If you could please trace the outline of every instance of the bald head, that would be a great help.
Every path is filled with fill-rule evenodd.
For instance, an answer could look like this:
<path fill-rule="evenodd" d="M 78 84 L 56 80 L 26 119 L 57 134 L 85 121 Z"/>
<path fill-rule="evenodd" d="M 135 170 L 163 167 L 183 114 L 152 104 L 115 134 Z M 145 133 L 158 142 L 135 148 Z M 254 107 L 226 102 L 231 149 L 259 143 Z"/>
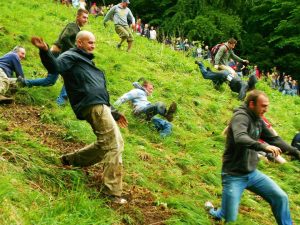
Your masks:
<path fill-rule="evenodd" d="M 95 38 L 94 34 L 88 31 L 81 31 L 77 34 L 76 39 L 76 43 L 77 47 L 89 53 L 93 53 L 93 52 L 95 48 Z"/>

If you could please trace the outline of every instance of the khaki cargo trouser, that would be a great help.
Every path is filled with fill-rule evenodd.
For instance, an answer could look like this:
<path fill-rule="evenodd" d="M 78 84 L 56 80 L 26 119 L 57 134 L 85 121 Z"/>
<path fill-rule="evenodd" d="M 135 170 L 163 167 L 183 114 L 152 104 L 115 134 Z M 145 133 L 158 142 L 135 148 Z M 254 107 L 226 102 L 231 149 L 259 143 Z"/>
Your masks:
<path fill-rule="evenodd" d="M 5 94 L 8 90 L 10 85 L 10 81 L 5 72 L 0 68 L 0 95 L 5 95 Z"/>
<path fill-rule="evenodd" d="M 107 194 L 117 196 L 121 196 L 122 192 L 122 154 L 124 147 L 124 143 L 119 129 L 117 124 L 111 115 L 111 111 L 109 107 L 105 105 L 94 105 L 84 110 L 83 115 L 86 120 L 92 127 L 93 131 L 97 138 L 96 142 L 93 143 L 73 153 L 66 155 L 66 159 L 70 162 L 71 165 L 83 167 L 92 165 L 97 163 L 102 162 L 104 166 L 103 178 L 104 188 L 104 193 Z"/>

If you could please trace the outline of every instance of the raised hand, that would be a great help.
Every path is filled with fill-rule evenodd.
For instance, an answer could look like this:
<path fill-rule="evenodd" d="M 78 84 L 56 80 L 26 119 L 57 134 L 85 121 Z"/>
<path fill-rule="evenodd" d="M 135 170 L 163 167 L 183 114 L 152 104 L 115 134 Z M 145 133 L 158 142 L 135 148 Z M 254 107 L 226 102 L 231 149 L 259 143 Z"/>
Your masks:
<path fill-rule="evenodd" d="M 38 48 L 42 50 L 46 51 L 48 50 L 48 46 L 43 40 L 41 37 L 33 36 L 31 39 L 31 43 Z"/>

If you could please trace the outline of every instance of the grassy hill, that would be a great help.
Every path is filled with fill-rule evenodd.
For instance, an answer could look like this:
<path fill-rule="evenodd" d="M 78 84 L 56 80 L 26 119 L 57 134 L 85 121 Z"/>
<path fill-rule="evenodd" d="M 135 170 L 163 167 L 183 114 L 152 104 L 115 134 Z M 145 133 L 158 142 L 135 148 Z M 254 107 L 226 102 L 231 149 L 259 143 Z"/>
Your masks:
<path fill-rule="evenodd" d="M 142 76 L 154 83 L 155 87 L 153 96 L 149 98 L 152 102 L 162 101 L 168 104 L 175 100 L 178 104 L 178 112 L 175 117 L 173 135 L 164 139 L 149 125 L 132 116 L 130 105 L 124 104 L 120 109 L 129 119 L 129 127 L 121 130 L 125 141 L 124 162 L 124 192 L 131 202 L 126 206 L 118 206 L 107 203 L 100 194 L 101 186 L 101 165 L 96 165 L 90 168 L 75 168 L 68 170 L 62 168 L 58 159 L 61 154 L 74 151 L 95 140 L 90 126 L 85 122 L 76 119 L 69 105 L 63 108 L 56 107 L 55 100 L 62 85 L 60 80 L 54 87 L 40 88 L 21 88 L 15 95 L 16 103 L 8 106 L 0 105 L 0 224 L 145 224 L 220 224 L 209 217 L 202 206 L 207 199 L 219 207 L 222 188 L 220 175 L 222 154 L 224 147 L 224 138 L 221 133 L 231 116 L 234 108 L 241 104 L 225 84 L 219 92 L 214 89 L 209 81 L 203 79 L 193 60 L 160 44 L 151 42 L 141 37 L 136 37 L 132 51 L 127 53 L 124 46 L 121 50 L 115 48 L 118 38 L 111 23 L 106 30 L 102 24 L 102 18 L 91 18 L 85 29 L 93 32 L 97 39 L 95 64 L 105 71 L 112 103 L 125 92 L 132 90 L 132 83 Z M 40 62 L 37 50 L 30 43 L 30 37 L 34 35 L 42 36 L 50 44 L 54 42 L 62 28 L 75 18 L 75 10 L 48 0 L 13 0 L 0 2 L 0 56 L 9 51 L 16 45 L 24 45 L 27 51 L 27 56 L 23 66 L 27 78 L 40 77 L 47 73 Z M 267 116 L 280 135 L 289 142 L 300 127 L 300 97 L 282 96 L 268 87 L 266 83 L 260 82 L 257 87 L 269 95 L 271 103 Z M 300 224 L 300 162 L 290 161 L 283 166 L 274 163 L 260 162 L 259 169 L 274 179 L 289 194 L 292 216 L 295 224 Z M 261 198 L 246 191 L 242 200 L 237 224 L 249 225 L 258 224 L 270 225 L 275 223 L 270 207 Z"/>

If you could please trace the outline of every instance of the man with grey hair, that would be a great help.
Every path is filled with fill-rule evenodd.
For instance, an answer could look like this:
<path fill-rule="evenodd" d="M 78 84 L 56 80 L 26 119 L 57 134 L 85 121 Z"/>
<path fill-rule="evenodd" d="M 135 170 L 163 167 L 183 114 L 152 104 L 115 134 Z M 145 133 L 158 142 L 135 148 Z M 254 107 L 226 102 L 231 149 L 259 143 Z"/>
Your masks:
<path fill-rule="evenodd" d="M 4 96 L 11 86 L 16 84 L 16 82 L 17 78 L 12 78 L 14 72 L 16 75 L 16 77 L 24 77 L 24 75 L 22 67 L 21 62 L 25 57 L 26 53 L 25 48 L 20 46 L 16 46 L 12 51 L 6 54 L 2 57 L 0 59 L 0 103 L 12 103 L 13 99 Z"/>
<path fill-rule="evenodd" d="M 120 43 L 117 46 L 117 48 L 120 48 L 122 44 L 125 40 L 127 40 L 128 46 L 127 51 L 130 51 L 131 47 L 132 47 L 133 37 L 132 33 L 129 26 L 130 22 L 134 27 L 135 25 L 135 19 L 131 11 L 128 7 L 129 3 L 130 4 L 129 0 L 122 0 L 122 2 L 112 7 L 106 15 L 103 22 L 105 27 L 106 27 L 106 22 L 109 20 L 113 20 L 115 26 L 115 30 L 121 39 Z"/>
<path fill-rule="evenodd" d="M 108 92 L 106 88 L 106 81 L 104 73 L 96 67 L 92 60 L 94 57 L 93 53 L 95 48 L 95 37 L 91 32 L 85 31 L 80 31 L 76 37 L 76 47 L 65 52 L 56 59 L 49 49 L 47 44 L 40 37 L 32 37 L 32 43 L 40 49 L 40 56 L 43 64 L 50 73 L 60 73 L 63 77 L 66 89 L 72 108 L 78 119 L 87 121 L 91 126 L 97 138 L 96 142 L 89 145 L 73 153 L 66 154 L 61 157 L 62 164 L 66 166 L 70 165 L 84 167 L 93 165 L 101 161 L 104 165 L 103 178 L 104 188 L 103 192 L 108 195 L 116 203 L 123 204 L 127 202 L 122 196 L 122 153 L 124 148 L 124 144 L 117 122 L 120 127 L 127 127 L 127 121 L 125 117 L 116 111 L 111 111 Z"/>

